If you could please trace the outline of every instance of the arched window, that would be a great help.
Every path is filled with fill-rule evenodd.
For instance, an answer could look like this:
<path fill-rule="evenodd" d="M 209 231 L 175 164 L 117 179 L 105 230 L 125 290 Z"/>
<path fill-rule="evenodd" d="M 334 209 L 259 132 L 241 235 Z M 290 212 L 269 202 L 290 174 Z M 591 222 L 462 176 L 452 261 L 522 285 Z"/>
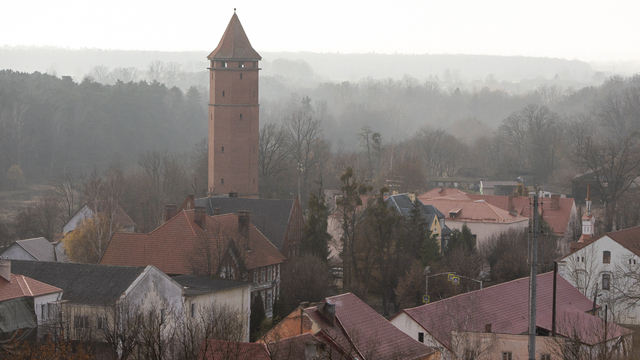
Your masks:
<path fill-rule="evenodd" d="M 609 251 L 604 251 L 603 254 L 603 263 L 608 264 L 611 262 L 611 252 Z"/>

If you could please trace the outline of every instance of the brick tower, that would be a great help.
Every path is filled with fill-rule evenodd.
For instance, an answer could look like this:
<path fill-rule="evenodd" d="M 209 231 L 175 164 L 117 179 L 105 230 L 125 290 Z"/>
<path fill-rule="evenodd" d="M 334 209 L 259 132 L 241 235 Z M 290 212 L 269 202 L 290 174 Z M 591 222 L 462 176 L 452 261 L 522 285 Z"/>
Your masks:
<path fill-rule="evenodd" d="M 258 85 L 259 71 L 258 62 L 262 58 L 252 47 L 234 10 L 234 13 L 217 47 L 208 57 L 210 64 L 209 136 L 208 177 L 208 190 L 210 194 L 224 194 L 235 192 L 244 197 L 258 197 L 258 166 L 259 120 Z"/>

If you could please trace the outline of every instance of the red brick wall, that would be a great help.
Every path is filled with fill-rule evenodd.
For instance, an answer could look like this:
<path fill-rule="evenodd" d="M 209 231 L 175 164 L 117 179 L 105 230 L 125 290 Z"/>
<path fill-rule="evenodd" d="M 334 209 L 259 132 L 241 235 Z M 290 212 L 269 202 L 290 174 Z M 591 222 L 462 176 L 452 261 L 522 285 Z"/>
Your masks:
<path fill-rule="evenodd" d="M 226 69 L 220 66 L 222 62 L 216 60 L 210 71 L 209 137 L 209 154 L 208 187 L 209 192 L 215 194 L 224 194 L 232 191 L 238 192 L 240 196 L 249 196 L 258 194 L 258 164 L 259 122 L 258 85 L 259 69 L 255 61 L 244 61 L 245 68 L 238 68 L 239 61 L 228 61 Z"/>

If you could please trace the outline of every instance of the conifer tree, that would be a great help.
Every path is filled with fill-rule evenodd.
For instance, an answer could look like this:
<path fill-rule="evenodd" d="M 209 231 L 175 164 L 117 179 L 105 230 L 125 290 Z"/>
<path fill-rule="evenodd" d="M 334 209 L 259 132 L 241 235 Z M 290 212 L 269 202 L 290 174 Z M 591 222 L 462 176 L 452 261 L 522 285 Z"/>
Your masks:
<path fill-rule="evenodd" d="M 307 220 L 303 228 L 303 233 L 300 245 L 301 253 L 316 256 L 326 263 L 329 255 L 328 242 L 332 236 L 327 232 L 328 224 L 328 210 L 325 201 L 325 197 L 320 187 L 317 192 L 312 192 L 308 200 L 308 206 L 309 212 Z"/>

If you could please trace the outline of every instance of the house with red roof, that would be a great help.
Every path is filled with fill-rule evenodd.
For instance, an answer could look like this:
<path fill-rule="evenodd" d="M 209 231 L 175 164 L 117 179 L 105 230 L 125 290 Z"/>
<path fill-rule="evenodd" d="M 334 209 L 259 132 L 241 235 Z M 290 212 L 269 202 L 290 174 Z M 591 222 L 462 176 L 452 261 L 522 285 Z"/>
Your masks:
<path fill-rule="evenodd" d="M 439 352 L 413 339 L 395 327 L 377 312 L 353 294 L 347 293 L 327 298 L 315 305 L 299 307 L 263 336 L 259 341 L 265 343 L 286 339 L 305 334 L 309 334 L 322 342 L 336 354 L 340 354 L 344 359 L 384 359 L 439 359 Z"/>
<path fill-rule="evenodd" d="M 417 197 L 424 204 L 433 206 L 445 215 L 445 221 L 448 228 L 461 230 L 464 224 L 470 229 L 476 241 L 476 245 L 479 246 L 486 242 L 491 236 L 512 229 L 525 229 L 528 225 L 528 218 L 522 216 L 508 211 L 491 204 L 483 199 L 478 200 L 470 198 L 469 194 L 457 189 L 447 188 L 436 188 Z"/>
<path fill-rule="evenodd" d="M 49 318 L 50 310 L 62 297 L 63 289 L 39 281 L 23 275 L 18 275 L 11 272 L 11 260 L 0 259 L 0 328 L 3 333 L 10 333 L 18 329 L 33 330 L 44 323 Z"/>
<path fill-rule="evenodd" d="M 527 277 L 462 294 L 421 306 L 402 310 L 389 321 L 409 336 L 442 351 L 443 359 L 460 358 L 472 351 L 479 349 L 483 333 L 491 334 L 488 339 L 494 342 L 493 350 L 499 355 L 507 353 L 507 358 L 527 358 L 526 344 L 522 354 L 523 339 L 514 336 L 527 336 L 529 321 L 529 278 Z M 593 302 L 581 293 L 567 281 L 557 274 L 556 297 L 556 323 L 553 325 L 553 272 L 538 275 L 537 280 L 536 335 L 547 338 L 555 328 L 557 336 L 567 339 L 577 336 L 581 342 L 580 346 L 584 346 L 594 350 L 606 340 L 593 330 L 605 330 L 605 323 L 597 317 L 590 314 L 593 310 Z M 629 349 L 631 331 L 611 323 L 607 323 L 606 344 L 613 350 L 622 352 Z M 551 349 L 540 346 L 536 346 L 536 358 L 550 354 Z"/>
<path fill-rule="evenodd" d="M 640 325 L 640 307 L 635 301 L 640 294 L 640 232 L 640 226 L 606 233 L 595 237 L 590 233 L 571 245 L 571 253 L 559 260 L 559 273 L 579 291 L 591 298 L 595 296 L 598 304 L 603 307 L 608 306 L 608 318 L 618 324 L 631 325 Z M 583 220 L 583 231 L 589 231 L 592 227 L 593 218 L 592 214 L 586 214 Z"/>
<path fill-rule="evenodd" d="M 260 295 L 263 299 L 268 316 L 270 317 L 273 303 L 278 296 L 280 279 L 280 267 L 286 257 L 251 223 L 249 211 L 241 211 L 237 214 L 207 215 L 204 207 L 196 207 L 192 210 L 185 210 L 165 221 L 165 223 L 148 234 L 115 233 L 100 262 L 101 264 L 114 265 L 141 266 L 153 265 L 165 273 L 172 275 L 191 274 L 214 276 L 227 279 L 252 282 L 252 296 Z"/>

